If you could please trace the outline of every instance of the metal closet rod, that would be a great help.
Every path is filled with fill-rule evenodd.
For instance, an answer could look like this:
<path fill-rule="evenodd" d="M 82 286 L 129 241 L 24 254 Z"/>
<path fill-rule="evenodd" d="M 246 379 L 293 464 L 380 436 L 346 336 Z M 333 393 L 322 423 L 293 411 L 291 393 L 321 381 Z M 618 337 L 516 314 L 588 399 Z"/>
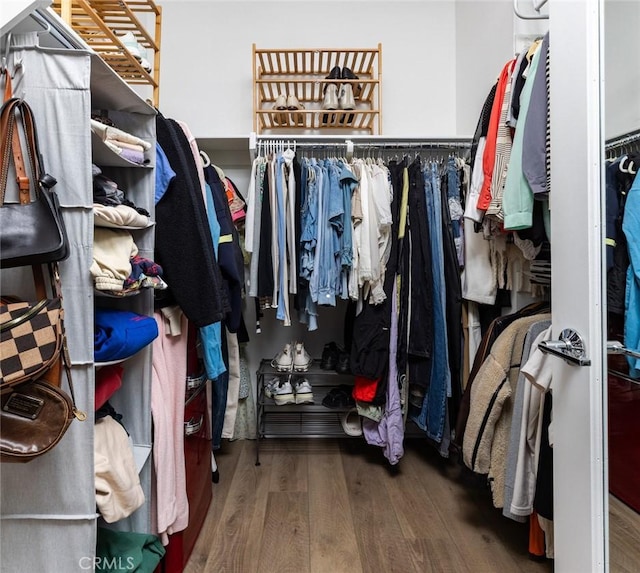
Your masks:
<path fill-rule="evenodd" d="M 614 149 L 615 148 L 634 143 L 640 140 L 640 130 L 636 130 L 621 135 L 606 141 L 605 146 L 606 150 Z"/>
<path fill-rule="evenodd" d="M 359 149 L 368 149 L 372 148 L 381 149 L 470 149 L 472 144 L 469 140 L 448 140 L 432 141 L 410 142 L 377 142 L 355 141 L 350 140 L 346 141 L 333 142 L 327 141 L 298 141 L 294 139 L 261 139 L 257 142 L 261 147 L 268 146 L 289 145 L 294 147 L 313 148 L 319 149 L 341 147 Z"/>

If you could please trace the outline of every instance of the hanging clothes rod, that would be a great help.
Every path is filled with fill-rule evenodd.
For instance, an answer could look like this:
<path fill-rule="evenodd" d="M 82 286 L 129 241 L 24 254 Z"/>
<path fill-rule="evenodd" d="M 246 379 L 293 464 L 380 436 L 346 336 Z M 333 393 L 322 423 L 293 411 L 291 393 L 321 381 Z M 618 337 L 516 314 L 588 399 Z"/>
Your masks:
<path fill-rule="evenodd" d="M 605 142 L 605 149 L 610 150 L 628 145 L 633 144 L 640 141 L 640 130 L 635 130 L 610 139 Z"/>
<path fill-rule="evenodd" d="M 472 145 L 471 141 L 466 139 L 454 140 L 400 141 L 355 141 L 351 140 L 333 141 L 322 140 L 314 141 L 299 141 L 295 139 L 258 139 L 256 144 L 262 147 L 275 146 L 288 146 L 293 147 L 316 148 L 316 149 L 341 147 L 359 149 L 367 149 L 371 148 L 382 149 L 470 149 Z"/>

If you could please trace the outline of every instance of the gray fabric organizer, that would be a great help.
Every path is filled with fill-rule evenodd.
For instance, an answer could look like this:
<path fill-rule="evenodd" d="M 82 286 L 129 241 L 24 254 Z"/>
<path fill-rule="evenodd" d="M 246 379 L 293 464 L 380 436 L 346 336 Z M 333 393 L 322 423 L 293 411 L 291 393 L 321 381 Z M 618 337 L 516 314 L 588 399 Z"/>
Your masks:
<path fill-rule="evenodd" d="M 71 257 L 61 265 L 66 324 L 77 405 L 89 415 L 86 422 L 74 421 L 64 439 L 52 452 L 28 464 L 3 464 L 0 468 L 0 572 L 63 572 L 88 571 L 95 553 L 96 528 L 100 519 L 96 512 L 93 461 L 94 396 L 93 327 L 94 291 L 89 269 L 92 259 L 93 226 L 91 169 L 92 153 L 90 115 L 92 109 L 107 109 L 118 126 L 155 144 L 155 110 L 147 104 L 97 56 L 86 51 L 37 47 L 38 34 L 13 35 L 9 66 L 21 58 L 24 72 L 14 80 L 14 94 L 25 99 L 33 109 L 39 132 L 39 139 L 47 170 L 59 180 L 56 188 L 62 207 L 71 245 Z M 144 464 L 140 475 L 146 498 L 145 504 L 129 518 L 111 526 L 115 528 L 143 532 L 151 532 L 151 403 L 151 346 L 123 363 L 125 373 L 122 387 L 110 401 L 122 417 Z M 126 190 L 130 199 L 153 214 L 154 169 L 139 167 L 122 167 L 122 160 L 114 156 L 114 162 L 100 161 L 104 172 Z M 32 294 L 30 270 L 10 269 L 0 273 L 0 292 L 28 297 Z M 127 300 L 99 298 L 97 304 L 131 310 L 148 315 L 153 315 L 153 293 L 144 292 Z M 153 258 L 154 236 L 151 228 L 133 232 L 142 257 Z M 151 145 L 151 167 L 155 160 L 155 145 Z"/>

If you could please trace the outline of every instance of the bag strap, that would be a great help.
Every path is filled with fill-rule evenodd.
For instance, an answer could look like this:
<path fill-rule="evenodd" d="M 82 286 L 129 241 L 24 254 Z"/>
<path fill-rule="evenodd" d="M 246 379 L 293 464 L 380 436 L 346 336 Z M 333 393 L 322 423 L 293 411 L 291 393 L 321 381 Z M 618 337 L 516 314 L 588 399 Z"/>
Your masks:
<path fill-rule="evenodd" d="M 67 342 L 64 321 L 64 305 L 62 304 L 61 324 L 62 336 L 62 349 L 61 353 L 63 365 L 70 391 L 70 395 L 73 407 L 74 416 L 80 421 L 87 420 L 87 414 L 76 407 L 75 396 L 71 372 L 71 362 Z M 54 297 L 58 297 L 63 302 L 61 283 L 59 273 L 58 264 L 54 262 L 47 265 L 49 273 L 49 278 L 51 283 L 52 293 Z M 40 287 L 46 294 L 42 270 L 42 266 L 37 265 L 32 266 L 34 277 L 37 292 Z"/>
<path fill-rule="evenodd" d="M 3 103 L 6 102 L 13 97 L 12 81 L 11 74 L 6 67 L 2 72 L 5 77 L 5 86 Z"/>
<path fill-rule="evenodd" d="M 0 128 L 4 136 L 0 152 L 2 160 L 0 175 L 0 204 L 4 204 L 9 165 L 9 156 L 13 158 L 16 174 L 16 179 L 19 190 L 19 199 L 21 204 L 28 204 L 31 199 L 30 195 L 31 181 L 25 168 L 25 160 L 20 137 L 17 117 L 20 117 L 24 130 L 27 147 L 27 154 L 31 169 L 31 174 L 34 181 L 38 181 L 40 177 L 40 159 L 32 110 L 24 100 L 17 98 L 12 98 L 3 105 L 0 115 Z M 38 186 L 34 185 L 36 196 L 38 192 Z"/>

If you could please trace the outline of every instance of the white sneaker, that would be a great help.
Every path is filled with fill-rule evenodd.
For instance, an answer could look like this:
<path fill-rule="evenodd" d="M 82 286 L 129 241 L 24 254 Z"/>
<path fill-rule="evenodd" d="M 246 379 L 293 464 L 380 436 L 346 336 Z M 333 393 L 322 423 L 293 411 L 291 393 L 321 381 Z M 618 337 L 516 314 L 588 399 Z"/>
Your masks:
<path fill-rule="evenodd" d="M 142 56 L 141 50 L 139 45 L 132 31 L 128 31 L 123 35 L 119 37 L 120 40 L 124 46 L 129 52 L 132 55 L 138 60 L 141 60 Z"/>
<path fill-rule="evenodd" d="M 314 400 L 312 389 L 311 385 L 306 378 L 300 377 L 294 382 L 295 400 L 295 404 L 312 404 Z"/>
<path fill-rule="evenodd" d="M 269 398 L 273 399 L 276 393 L 278 386 L 280 382 L 280 378 L 276 377 L 273 377 L 264 384 L 264 395 Z"/>
<path fill-rule="evenodd" d="M 278 371 L 282 372 L 286 372 L 291 371 L 294 363 L 293 360 L 292 343 L 286 343 L 282 351 L 277 354 L 271 362 L 271 366 Z"/>
<path fill-rule="evenodd" d="M 306 372 L 309 368 L 313 360 L 304 347 L 304 343 L 300 342 L 295 342 L 295 348 L 293 358 L 293 367 L 296 372 Z"/>
<path fill-rule="evenodd" d="M 291 384 L 288 380 L 283 380 L 280 381 L 279 385 L 274 388 L 273 398 L 276 404 L 276 405 L 283 405 L 292 404 L 296 403 Z"/>

